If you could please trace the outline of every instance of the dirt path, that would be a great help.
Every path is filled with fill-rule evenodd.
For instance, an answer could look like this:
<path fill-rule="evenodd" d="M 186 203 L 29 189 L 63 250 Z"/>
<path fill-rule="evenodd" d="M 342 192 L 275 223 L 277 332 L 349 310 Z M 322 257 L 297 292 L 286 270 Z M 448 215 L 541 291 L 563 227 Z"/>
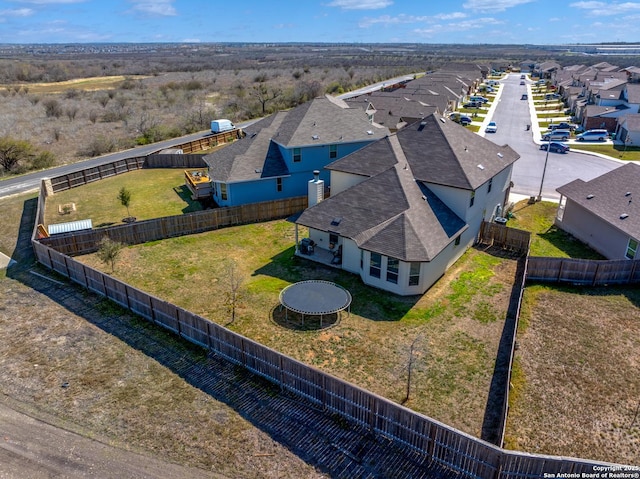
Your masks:
<path fill-rule="evenodd" d="M 122 478 L 177 479 L 187 478 L 200 479 L 222 479 L 226 477 L 197 469 L 184 467 L 110 446 L 96 440 L 84 437 L 18 411 L 9 405 L 6 397 L 0 396 L 0 420 L 2 436 L 0 446 L 0 477 L 4 479 L 34 479 L 55 477 L 80 479 L 85 478 L 118 479 Z"/>

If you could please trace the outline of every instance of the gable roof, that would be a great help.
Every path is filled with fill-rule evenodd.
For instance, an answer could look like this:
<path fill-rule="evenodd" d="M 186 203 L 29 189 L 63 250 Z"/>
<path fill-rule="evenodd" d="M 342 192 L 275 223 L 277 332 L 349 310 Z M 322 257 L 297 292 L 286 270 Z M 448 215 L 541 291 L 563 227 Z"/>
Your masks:
<path fill-rule="evenodd" d="M 587 182 L 578 179 L 560 187 L 556 191 L 571 200 L 614 227 L 640 241 L 640 165 L 628 163 Z M 625 218 L 620 217 L 624 214 L 629 215 Z"/>
<path fill-rule="evenodd" d="M 618 121 L 619 124 L 629 132 L 640 132 L 640 114 L 629 114 L 621 117 Z"/>
<path fill-rule="evenodd" d="M 370 123 L 365 112 L 359 108 L 349 108 L 344 101 L 325 96 L 313 100 L 291 110 L 278 112 L 256 122 L 245 128 L 246 137 L 202 158 L 209 165 L 211 180 L 222 182 L 234 182 L 289 175 L 289 171 L 278 144 L 288 148 L 375 140 L 386 136 L 389 132 L 387 128 Z"/>
<path fill-rule="evenodd" d="M 469 190 L 476 189 L 517 160 L 520 156 L 507 145 L 499 146 L 456 123 L 445 119 L 437 114 L 432 114 L 422 120 L 407 126 L 395 134 L 408 164 L 418 181 Z M 373 176 L 386 169 L 398 161 L 389 142 L 389 138 L 385 138 L 330 164 L 328 169 L 366 176 Z"/>
<path fill-rule="evenodd" d="M 372 140 L 386 136 L 389 132 L 386 128 L 370 123 L 367 116 L 361 108 L 354 108 L 342 100 L 327 95 L 314 99 L 289 111 L 272 139 L 287 148 L 307 146 L 315 144 L 324 144 L 347 143 L 368 139 Z"/>

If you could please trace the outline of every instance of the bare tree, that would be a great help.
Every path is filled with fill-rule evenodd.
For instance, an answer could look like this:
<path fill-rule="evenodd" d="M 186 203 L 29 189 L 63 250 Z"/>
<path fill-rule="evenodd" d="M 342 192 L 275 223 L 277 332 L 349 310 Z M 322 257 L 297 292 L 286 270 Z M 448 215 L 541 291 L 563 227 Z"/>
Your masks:
<path fill-rule="evenodd" d="M 261 105 L 262 109 L 262 114 L 266 114 L 266 107 L 267 103 L 281 96 L 282 94 L 282 89 L 275 87 L 269 87 L 265 83 L 260 83 L 252 87 L 252 96 L 258 100 Z"/>
<path fill-rule="evenodd" d="M 225 296 L 227 301 L 228 311 L 230 315 L 230 319 L 229 324 L 232 324 L 235 320 L 238 303 L 241 296 L 241 290 L 244 279 L 239 273 L 237 263 L 233 260 L 229 260 L 226 266 L 225 276 L 226 286 Z"/>
<path fill-rule="evenodd" d="M 423 344 L 424 336 L 423 334 L 419 334 L 413 341 L 410 346 L 406 368 L 407 375 L 406 392 L 404 399 L 401 402 L 401 404 L 405 404 L 410 399 L 410 395 L 412 382 L 412 377 L 413 373 L 416 363 L 417 357 L 421 351 L 424 355 L 423 346 L 426 350 L 426 346 Z"/>

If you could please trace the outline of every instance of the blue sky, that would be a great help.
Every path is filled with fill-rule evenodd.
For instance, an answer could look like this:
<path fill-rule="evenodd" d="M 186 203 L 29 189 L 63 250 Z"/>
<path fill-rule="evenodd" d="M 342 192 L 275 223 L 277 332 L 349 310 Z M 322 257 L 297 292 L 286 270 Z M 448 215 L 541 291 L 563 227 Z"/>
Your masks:
<path fill-rule="evenodd" d="M 640 1 L 504 0 L 300 0 L 291 1 L 269 0 L 212 1 L 196 0 L 0 0 L 0 43 L 155 42 L 250 42 L 459 43 L 523 43 L 544 44 L 557 43 L 632 42 L 640 41 Z"/>

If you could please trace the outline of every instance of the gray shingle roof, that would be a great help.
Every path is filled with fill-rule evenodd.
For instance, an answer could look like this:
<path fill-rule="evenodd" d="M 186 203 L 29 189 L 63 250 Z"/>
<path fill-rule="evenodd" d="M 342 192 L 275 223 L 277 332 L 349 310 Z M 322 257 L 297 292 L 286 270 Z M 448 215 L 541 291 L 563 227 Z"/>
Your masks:
<path fill-rule="evenodd" d="M 405 169 L 399 162 L 385 171 L 334 196 L 304 211 L 298 219 L 296 223 L 324 231 L 329 231 L 354 240 L 359 247 L 405 261 L 430 261 L 460 233 L 467 228 L 466 224 L 425 187 L 418 184 L 414 179 L 410 168 Z M 339 224 L 332 224 L 336 218 L 340 218 Z"/>
<path fill-rule="evenodd" d="M 628 83 L 626 86 L 627 102 L 634 104 L 640 104 L 640 84 L 634 83 Z"/>
<path fill-rule="evenodd" d="M 289 111 L 273 139 L 279 144 L 289 148 L 306 146 L 314 144 L 324 144 L 347 143 L 369 139 L 382 138 L 388 134 L 388 129 L 370 123 L 366 114 L 362 108 L 353 108 L 344 101 L 327 95 L 312 100 Z"/>
<path fill-rule="evenodd" d="M 287 148 L 302 147 L 317 144 L 335 144 L 383 138 L 389 133 L 387 128 L 376 125 L 371 125 L 365 112 L 359 108 L 349 108 L 345 102 L 327 96 L 312 100 L 291 110 L 275 113 L 245 128 L 246 137 L 203 158 L 209 166 L 213 181 L 228 182 L 247 181 L 255 179 L 288 175 L 289 171 L 277 145 L 282 145 Z"/>
<path fill-rule="evenodd" d="M 441 120 L 440 116 L 434 114 L 331 164 L 328 169 L 369 177 L 353 186 L 304 211 L 296 223 L 323 231 L 329 231 L 354 240 L 359 247 L 406 261 L 430 261 L 468 227 L 461 219 L 430 190 L 426 182 L 466 189 L 475 189 L 517 160 L 519 156 L 508 146 L 501 147 L 453 122 Z M 340 218 L 339 224 L 331 224 L 335 218 Z"/>
<path fill-rule="evenodd" d="M 416 179 L 420 181 L 469 190 L 474 190 L 517 160 L 520 156 L 507 145 L 499 146 L 454 122 L 443 119 L 439 114 L 432 114 L 424 119 L 407 126 L 396 133 L 404 155 Z M 398 159 L 388 154 L 392 151 L 388 137 L 347 156 L 329 165 L 329 169 L 367 176 L 372 176 L 386 169 Z"/>
<path fill-rule="evenodd" d="M 211 154 L 204 156 L 204 160 L 209 167 L 211 179 L 215 181 L 226 182 L 243 181 L 267 177 L 286 176 L 289 172 L 277 146 L 271 142 L 271 138 L 281 124 L 286 112 L 281 112 L 269 116 L 245 128 L 246 137 Z"/>
<path fill-rule="evenodd" d="M 587 182 L 579 179 L 557 188 L 558 192 L 589 211 L 593 214 L 632 237 L 640 240 L 640 165 L 628 163 Z M 628 214 L 627 218 L 621 219 L 621 214 Z M 594 196 L 589 199 L 590 194 Z M 627 192 L 631 193 L 627 197 Z"/>

